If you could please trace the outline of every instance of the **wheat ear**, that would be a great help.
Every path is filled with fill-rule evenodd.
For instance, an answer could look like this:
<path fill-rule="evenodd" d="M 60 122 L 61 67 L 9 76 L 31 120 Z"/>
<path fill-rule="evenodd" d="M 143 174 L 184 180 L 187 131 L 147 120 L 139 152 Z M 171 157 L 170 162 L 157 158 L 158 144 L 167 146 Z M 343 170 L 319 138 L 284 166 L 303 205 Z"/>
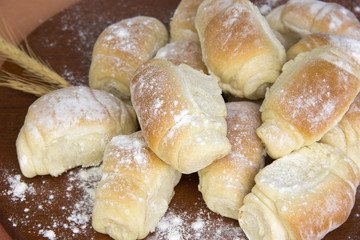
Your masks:
<path fill-rule="evenodd" d="M 28 82 L 26 78 L 2 71 L 4 76 L 0 76 L 0 86 L 4 86 L 9 87 L 26 92 L 32 93 L 37 95 L 46 93 L 45 90 L 50 91 L 56 89 L 71 86 L 65 79 L 60 76 L 47 65 L 38 58 L 35 55 L 28 46 L 25 40 L 28 51 L 30 55 L 28 55 L 24 49 L 0 37 L 0 57 L 5 59 L 16 64 L 25 69 L 31 79 Z M 50 85 L 47 88 L 46 85 Z"/>

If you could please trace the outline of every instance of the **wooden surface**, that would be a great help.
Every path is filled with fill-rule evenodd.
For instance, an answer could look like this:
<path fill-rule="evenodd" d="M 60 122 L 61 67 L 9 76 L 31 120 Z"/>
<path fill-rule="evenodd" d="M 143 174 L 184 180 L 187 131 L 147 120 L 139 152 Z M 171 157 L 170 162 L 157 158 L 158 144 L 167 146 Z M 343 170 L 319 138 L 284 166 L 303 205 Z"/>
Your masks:
<path fill-rule="evenodd" d="M 30 179 L 26 179 L 21 175 L 17 160 L 15 144 L 16 138 L 25 117 L 29 105 L 36 100 L 35 96 L 10 89 L 0 87 L 0 182 L 0 222 L 13 239 L 111 239 L 107 236 L 97 233 L 92 229 L 90 216 L 92 194 L 98 180 L 98 170 L 94 169 L 74 169 L 56 178 L 48 176 L 41 176 Z M 59 73 L 71 83 L 75 85 L 87 85 L 87 76 L 90 63 L 92 47 L 97 37 L 106 26 L 121 19 L 138 15 L 144 15 L 156 17 L 168 26 L 170 18 L 179 1 L 159 0 L 134 0 L 130 1 L 120 0 L 82 0 L 44 23 L 28 37 L 29 44 L 38 56 L 45 60 Z M 183 175 L 181 181 L 175 190 L 175 195 L 166 214 L 155 232 L 145 239 L 246 239 L 235 220 L 223 218 L 207 209 L 197 189 L 198 180 L 197 174 Z M 345 224 L 327 235 L 324 239 L 329 240 L 350 239 L 355 240 L 360 239 L 360 193 L 358 189 L 356 204 L 349 218 Z M 354 11 L 360 9 L 360 0 L 355 1 L 336 1 Z M 18 73 L 22 70 L 7 62 L 4 67 L 9 71 Z M 259 7 L 276 1 L 255 1 Z M 88 173 L 95 173 L 95 178 L 91 178 Z"/>

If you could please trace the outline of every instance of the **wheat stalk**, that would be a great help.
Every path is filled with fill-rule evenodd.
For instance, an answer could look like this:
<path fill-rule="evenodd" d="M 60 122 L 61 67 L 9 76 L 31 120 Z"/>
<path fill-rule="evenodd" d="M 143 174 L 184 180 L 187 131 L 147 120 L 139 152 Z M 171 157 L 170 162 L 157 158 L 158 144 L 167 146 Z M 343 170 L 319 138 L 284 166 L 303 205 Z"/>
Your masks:
<path fill-rule="evenodd" d="M 15 42 L 12 37 L 11 30 L 5 26 L 5 28 L 10 40 L 8 41 L 0 36 L 0 57 L 6 59 L 10 62 L 12 62 L 23 68 L 27 73 L 27 77 L 20 76 L 1 70 L 2 74 L 0 77 L 0 86 L 4 86 L 12 88 L 37 95 L 37 96 L 42 95 L 48 92 L 56 89 L 71 86 L 65 79 L 58 75 L 55 71 L 51 69 L 49 65 L 42 61 L 33 52 L 25 39 L 26 50 L 22 47 L 12 43 Z"/>

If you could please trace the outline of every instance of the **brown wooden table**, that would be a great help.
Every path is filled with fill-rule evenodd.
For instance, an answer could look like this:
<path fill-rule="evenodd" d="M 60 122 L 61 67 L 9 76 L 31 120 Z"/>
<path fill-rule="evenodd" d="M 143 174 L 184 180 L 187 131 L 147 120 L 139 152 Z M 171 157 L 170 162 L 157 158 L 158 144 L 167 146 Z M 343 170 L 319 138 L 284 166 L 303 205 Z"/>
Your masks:
<path fill-rule="evenodd" d="M 99 176 L 95 169 L 86 169 L 76 168 L 56 178 L 48 176 L 40 176 L 30 179 L 26 179 L 21 175 L 17 161 L 15 141 L 29 106 L 37 98 L 33 95 L 6 88 L 0 87 L 0 188 L 0 222 L 12 239 L 25 239 L 29 240 L 38 239 L 65 239 L 111 239 L 107 236 L 96 232 L 92 229 L 90 217 L 91 211 L 91 197 L 98 178 L 91 178 L 86 174 L 93 171 Z M 38 56 L 45 60 L 59 73 L 73 85 L 88 85 L 88 73 L 93 45 L 97 37 L 106 26 L 121 19 L 138 15 L 144 15 L 156 17 L 167 25 L 179 0 L 134 0 L 130 1 L 122 0 L 82 0 L 46 21 L 28 37 L 29 44 Z M 184 175 L 180 183 L 175 189 L 176 193 L 165 216 L 159 225 L 155 233 L 149 235 L 146 239 L 164 239 L 180 237 L 184 239 L 246 239 L 244 235 L 239 228 L 237 221 L 221 217 L 207 209 L 197 189 L 198 180 L 196 174 Z M 346 223 L 326 236 L 325 240 L 355 240 L 360 239 L 360 193 L 358 189 L 356 205 Z M 355 1 L 336 1 L 354 11 L 360 4 L 360 0 Z M 18 73 L 22 70 L 7 62 L 4 67 L 9 71 Z M 275 3 L 275 1 L 253 1 L 259 6 Z M 0 228 L 0 239 L 7 239 L 1 236 L 4 232 Z M 355 12 L 359 18 L 359 12 Z"/>

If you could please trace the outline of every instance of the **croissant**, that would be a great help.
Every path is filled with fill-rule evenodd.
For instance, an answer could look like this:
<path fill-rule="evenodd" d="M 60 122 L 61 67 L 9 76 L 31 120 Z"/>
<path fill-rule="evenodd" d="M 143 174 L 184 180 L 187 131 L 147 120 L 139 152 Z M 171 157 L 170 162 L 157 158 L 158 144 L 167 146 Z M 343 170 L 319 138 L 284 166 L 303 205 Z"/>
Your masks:
<path fill-rule="evenodd" d="M 300 55 L 284 65 L 282 73 L 277 80 L 271 87 L 267 93 L 260 109 L 262 113 L 262 124 L 257 130 L 258 135 L 266 146 L 268 154 L 275 159 L 286 155 L 294 150 L 310 144 L 321 139 L 325 133 L 335 126 L 342 118 L 354 100 L 360 89 L 360 74 L 358 65 L 349 59 L 347 55 L 338 49 L 332 48 L 328 46 L 324 46 Z"/>
<path fill-rule="evenodd" d="M 130 92 L 129 88 L 130 82 L 137 68 L 146 61 L 154 57 L 157 51 L 168 42 L 168 33 L 164 24 L 155 18 L 144 16 L 135 17 L 124 19 L 107 27 L 101 34 L 96 41 L 94 46 L 89 74 L 89 84 L 91 88 L 99 89 L 110 92 L 124 101 L 130 104 Z"/>
<path fill-rule="evenodd" d="M 321 138 L 320 142 L 326 143 L 333 146 L 337 147 L 340 149 L 357 164 L 360 169 L 360 107 L 360 95 L 358 94 L 354 101 L 351 105 L 349 109 L 339 123 L 335 127 L 330 130 Z"/>
<path fill-rule="evenodd" d="M 275 35 L 257 7 L 247 0 L 206 0 L 199 6 L 195 21 L 195 25 L 198 32 L 204 61 L 210 73 L 216 75 L 220 80 L 219 84 L 223 91 L 242 98 L 255 99 L 263 98 L 266 90 L 276 79 L 279 75 L 282 66 L 286 59 L 285 49 Z"/>
<path fill-rule="evenodd" d="M 113 238 L 119 240 L 130 240 L 141 239 L 147 236 L 150 232 L 154 231 L 157 224 L 166 211 L 170 201 L 174 193 L 174 188 L 180 180 L 181 174 L 177 171 L 159 159 L 149 148 L 143 138 L 141 131 L 128 135 L 117 136 L 112 139 L 105 149 L 104 158 L 102 168 L 102 177 L 96 190 L 95 195 L 95 200 L 92 215 L 92 225 L 96 231 L 109 235 Z"/>
<path fill-rule="evenodd" d="M 356 16 L 351 11 L 336 3 L 331 3 L 315 0 L 291 0 L 273 9 L 266 17 L 267 20 L 271 27 L 282 34 L 286 40 L 286 49 L 297 42 L 300 38 L 312 33 L 322 32 L 343 35 L 359 39 L 360 41 L 360 23 Z"/>
<path fill-rule="evenodd" d="M 202 54 L 200 44 L 196 42 L 187 40 L 172 42 L 167 44 L 163 47 L 159 49 L 159 50 L 154 58 L 159 58 L 166 59 L 172 62 L 177 65 L 186 64 L 192 67 L 197 70 L 204 71 L 202 72 L 207 73 L 207 69 L 202 59 Z"/>
<path fill-rule="evenodd" d="M 225 119 L 226 115 L 226 108 L 224 100 L 221 95 L 221 90 L 215 77 L 207 75 L 184 64 L 177 66 L 166 59 L 153 59 L 142 65 L 136 72 L 130 86 L 132 103 L 136 112 L 146 142 L 158 157 L 182 173 L 193 173 L 207 166 L 215 160 L 229 154 L 231 146 L 226 136 L 227 127 Z"/>
<path fill-rule="evenodd" d="M 244 203 L 239 212 L 239 223 L 249 240 L 291 239 L 298 240 L 303 239 L 320 240 L 329 232 L 338 227 L 346 221 L 355 203 L 355 196 L 360 177 L 358 167 L 353 161 L 346 157 L 342 151 L 326 144 L 314 143 L 279 159 L 262 169 L 255 177 L 256 184 L 248 195 L 244 199 Z"/>
<path fill-rule="evenodd" d="M 328 33 L 314 33 L 308 35 L 304 37 L 298 42 L 288 49 L 287 54 L 287 59 L 293 59 L 299 54 L 303 52 L 310 51 L 315 48 L 326 45 L 338 48 L 348 55 L 350 59 L 359 64 L 360 62 L 360 41 L 354 38 L 341 35 L 334 34 Z"/>
<path fill-rule="evenodd" d="M 264 148 L 255 131 L 260 126 L 261 122 L 259 109 L 259 105 L 255 103 L 243 101 L 241 102 L 230 102 L 226 103 L 228 115 L 226 117 L 228 128 L 227 136 L 232 146 L 231 152 L 222 159 L 217 160 L 207 167 L 199 171 L 199 189 L 207 206 L 213 211 L 229 218 L 238 219 L 238 212 L 244 198 L 250 191 L 254 184 L 254 179 L 260 168 L 264 167 Z"/>
<path fill-rule="evenodd" d="M 203 0 L 181 0 L 174 13 L 171 19 L 170 24 L 170 42 L 182 41 L 186 40 L 187 41 L 199 42 L 199 38 L 195 25 L 194 20 L 199 6 Z"/>
<path fill-rule="evenodd" d="M 127 134 L 137 131 L 138 126 L 134 109 L 130 106 L 125 104 L 119 99 L 108 93 L 100 90 L 93 90 L 87 87 L 82 87 L 78 86 L 59 89 L 42 96 L 33 103 L 29 108 L 23 125 L 16 140 L 16 147 L 20 168 L 24 176 L 29 177 L 49 174 L 53 176 L 57 176 L 70 169 L 79 166 L 93 166 L 101 163 L 104 150 L 106 145 L 114 135 Z"/>

